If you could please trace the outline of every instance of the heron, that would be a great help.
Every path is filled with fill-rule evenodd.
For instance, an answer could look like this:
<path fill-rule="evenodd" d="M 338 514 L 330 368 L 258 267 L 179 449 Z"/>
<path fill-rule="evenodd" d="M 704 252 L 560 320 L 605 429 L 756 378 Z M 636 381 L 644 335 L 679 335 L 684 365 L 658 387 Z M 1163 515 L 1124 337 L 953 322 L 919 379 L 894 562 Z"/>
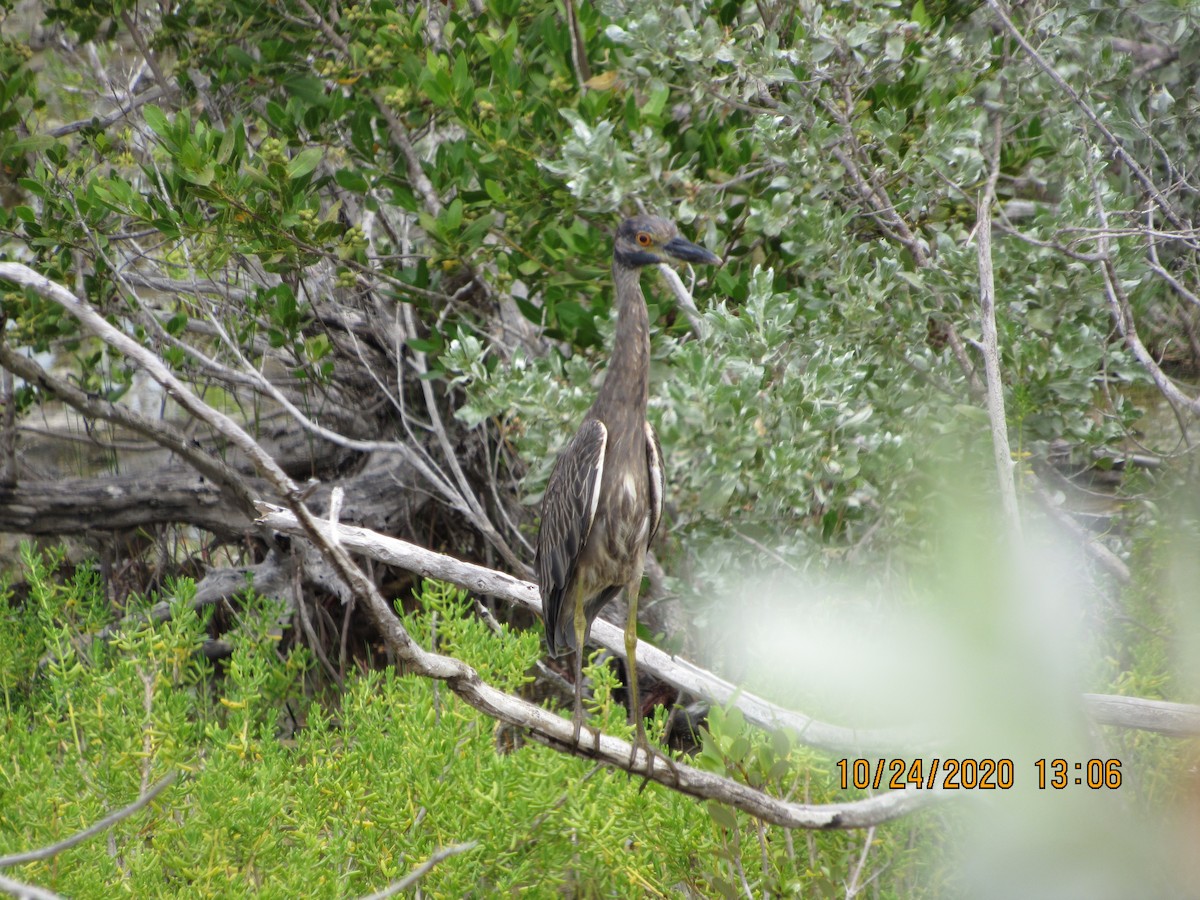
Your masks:
<path fill-rule="evenodd" d="M 648 742 L 639 705 L 636 660 L 638 600 L 646 553 L 662 519 L 665 483 L 663 457 L 658 437 L 646 417 L 649 393 L 650 338 L 648 313 L 640 282 L 641 268 L 672 260 L 716 265 L 719 257 L 682 237 L 673 222 L 656 216 L 636 216 L 621 222 L 614 240 L 612 268 L 617 316 L 613 347 L 602 386 L 579 429 L 556 459 L 544 495 L 535 558 L 548 650 L 553 657 L 575 650 L 573 725 L 573 744 L 578 747 L 582 720 L 582 656 L 592 624 L 602 608 L 624 590 L 629 601 L 624 636 L 628 668 L 629 713 L 637 729 L 630 764 L 640 748 L 647 754 L 647 772 L 653 769 L 653 753 Z"/>

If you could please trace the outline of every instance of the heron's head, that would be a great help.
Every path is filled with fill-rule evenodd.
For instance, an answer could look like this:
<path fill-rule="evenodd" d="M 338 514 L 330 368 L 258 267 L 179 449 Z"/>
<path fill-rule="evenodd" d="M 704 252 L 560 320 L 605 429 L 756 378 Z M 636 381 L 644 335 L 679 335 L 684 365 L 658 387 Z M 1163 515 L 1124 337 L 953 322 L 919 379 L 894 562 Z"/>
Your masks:
<path fill-rule="evenodd" d="M 691 263 L 717 264 L 721 260 L 708 250 L 681 237 L 675 224 L 667 219 L 651 216 L 635 216 L 625 220 L 618 228 L 614 245 L 614 259 L 617 264 L 626 268 L 635 268 L 675 260 Z"/>

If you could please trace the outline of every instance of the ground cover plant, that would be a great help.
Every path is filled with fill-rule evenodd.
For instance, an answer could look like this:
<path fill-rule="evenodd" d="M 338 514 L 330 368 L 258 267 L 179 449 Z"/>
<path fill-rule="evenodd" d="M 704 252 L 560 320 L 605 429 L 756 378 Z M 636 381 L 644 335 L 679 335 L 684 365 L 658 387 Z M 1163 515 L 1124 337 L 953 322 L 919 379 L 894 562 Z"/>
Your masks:
<path fill-rule="evenodd" d="M 1195 222 L 1200 175 L 1197 11 L 1186 3 L 701 2 L 209 2 L 149 8 L 115 0 L 0 0 L 0 571 L 5 579 L 0 855 L 30 850 L 74 833 L 175 775 L 149 805 L 95 839 L 0 874 L 69 896 L 365 894 L 403 883 L 430 894 L 947 896 L 1065 892 L 1126 897 L 1149 877 L 1164 897 L 1187 881 L 1188 751 L 1196 698 L 1197 454 L 1200 288 Z M 691 724 L 679 784 L 648 784 L 557 751 L 564 672 L 543 657 L 520 579 L 528 574 L 539 502 L 552 462 L 593 398 L 613 335 L 608 259 L 616 223 L 638 210 L 667 215 L 724 262 L 704 271 L 645 275 L 652 335 L 650 418 L 661 436 L 668 475 L 666 515 L 647 570 L 642 641 L 671 652 L 649 668 L 657 734 L 677 702 Z M 837 760 L 929 757 L 1011 758 L 1017 786 L 941 804 L 918 792 L 839 785 Z M 1121 788 L 1037 787 L 1036 759 L 1120 761 Z M 589 670 L 595 717 L 613 737 L 624 735 L 621 676 L 611 652 Z M 315 525 L 313 513 L 411 542 L 411 553 Z M 850 803 L 856 829 L 812 834 L 824 813 Z M 292 524 L 262 524 L 280 506 Z M 621 768 L 615 742 L 598 758 Z"/>

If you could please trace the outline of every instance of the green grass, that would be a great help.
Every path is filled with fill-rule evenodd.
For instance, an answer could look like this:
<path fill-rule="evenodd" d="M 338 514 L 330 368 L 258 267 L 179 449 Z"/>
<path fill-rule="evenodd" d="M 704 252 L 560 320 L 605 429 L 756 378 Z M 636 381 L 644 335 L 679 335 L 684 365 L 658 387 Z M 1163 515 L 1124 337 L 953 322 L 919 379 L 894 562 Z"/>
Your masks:
<path fill-rule="evenodd" d="M 281 652 L 275 624 L 283 610 L 259 598 L 246 598 L 230 639 L 236 650 L 218 671 L 199 653 L 206 625 L 190 607 L 191 583 L 172 585 L 174 615 L 168 622 L 131 628 L 106 645 L 80 639 L 112 619 L 98 582 L 88 567 L 63 574 L 61 557 L 25 551 L 22 568 L 31 590 L 24 602 L 0 606 L 0 680 L 4 702 L 0 758 L 0 855 L 60 841 L 135 799 L 145 786 L 173 771 L 181 776 L 154 803 L 101 835 L 47 860 L 8 870 L 6 875 L 74 897 L 345 897 L 376 891 L 405 875 L 441 847 L 475 840 L 477 848 L 439 863 L 421 882 L 426 894 L 448 897 L 514 894 L 589 896 L 719 896 L 741 893 L 741 871 L 754 891 L 835 894 L 863 836 L 833 833 L 808 841 L 668 791 L 518 739 L 460 701 L 444 686 L 390 669 L 357 673 L 332 697 L 313 690 L 315 669 L 303 648 Z M 459 592 L 433 584 L 423 593 L 423 611 L 404 620 L 414 635 L 428 646 L 432 616 L 436 613 L 438 649 L 467 659 L 495 684 L 519 691 L 540 651 L 537 633 L 490 632 Z M 755 779 L 832 800 L 832 767 L 783 742 L 754 736 L 736 715 L 720 718 L 701 762 Z M 621 708 L 612 701 L 613 675 L 598 667 L 596 715 L 616 734 L 626 729 Z M 914 826 L 909 822 L 872 852 L 874 860 L 894 857 L 893 874 L 919 864 L 903 848 Z M 283 739 L 285 714 L 299 717 L 304 726 Z M 39 669 L 38 661 L 51 651 L 57 660 Z"/>

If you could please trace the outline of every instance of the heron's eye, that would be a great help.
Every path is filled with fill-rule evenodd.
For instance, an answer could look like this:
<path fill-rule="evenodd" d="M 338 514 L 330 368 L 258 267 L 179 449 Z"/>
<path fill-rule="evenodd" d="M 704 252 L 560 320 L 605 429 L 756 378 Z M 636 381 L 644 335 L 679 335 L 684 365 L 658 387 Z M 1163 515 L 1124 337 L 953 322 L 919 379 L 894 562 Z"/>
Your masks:
<path fill-rule="evenodd" d="M 652 240 L 649 234 L 645 232 L 639 232 L 636 237 L 636 241 L 640 246 L 647 247 L 652 244 Z"/>

